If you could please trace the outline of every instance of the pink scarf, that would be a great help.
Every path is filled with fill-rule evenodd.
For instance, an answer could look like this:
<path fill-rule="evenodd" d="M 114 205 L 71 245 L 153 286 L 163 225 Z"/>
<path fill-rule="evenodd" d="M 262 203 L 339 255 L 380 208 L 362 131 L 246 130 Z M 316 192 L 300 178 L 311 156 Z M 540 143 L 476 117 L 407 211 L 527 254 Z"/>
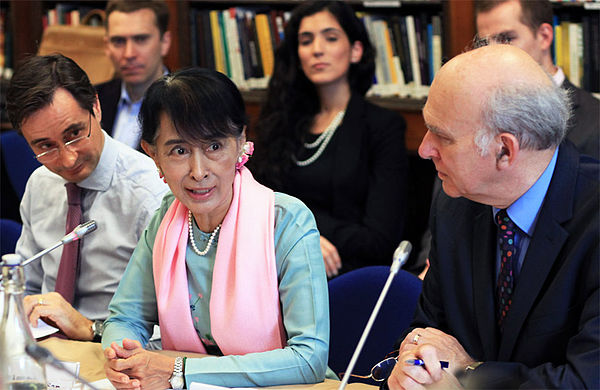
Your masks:
<path fill-rule="evenodd" d="M 243 168 L 235 174 L 233 185 L 233 199 L 221 227 L 214 268 L 210 301 L 210 319 L 213 338 L 225 355 L 267 351 L 285 347 L 287 338 L 281 316 L 274 245 L 274 192 L 254 180 L 249 170 Z M 190 308 L 185 259 L 188 237 L 188 209 L 176 199 L 167 211 L 158 229 L 153 250 L 153 271 L 162 341 L 164 350 L 174 350 L 207 353 L 193 325 Z"/>

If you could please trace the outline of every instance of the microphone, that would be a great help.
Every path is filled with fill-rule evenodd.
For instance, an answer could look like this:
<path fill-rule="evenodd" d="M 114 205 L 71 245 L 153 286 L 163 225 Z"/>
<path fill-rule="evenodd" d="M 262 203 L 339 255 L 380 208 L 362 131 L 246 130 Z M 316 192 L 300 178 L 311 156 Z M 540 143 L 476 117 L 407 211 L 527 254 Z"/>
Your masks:
<path fill-rule="evenodd" d="M 399 269 L 406 261 L 412 249 L 412 246 L 410 242 L 405 240 L 400 243 L 393 255 L 393 262 L 390 268 L 390 273 L 383 288 L 359 341 L 352 356 L 338 390 L 343 390 L 346 386 L 353 369 L 365 343 L 377 315 L 392 282 Z"/>
<path fill-rule="evenodd" d="M 97 225 L 95 220 L 91 220 L 87 222 L 79 225 L 74 228 L 72 232 L 66 235 L 59 241 L 58 241 L 50 247 L 40 252 L 25 260 L 21 265 L 24 266 L 39 258 L 58 247 L 80 239 L 85 235 L 92 232 L 96 230 Z"/>
<path fill-rule="evenodd" d="M 393 260 L 391 268 L 391 273 L 392 271 L 395 275 L 401 267 L 405 264 L 409 256 L 412 249 L 412 245 L 409 241 L 405 240 L 399 244 L 393 255 Z"/>
<path fill-rule="evenodd" d="M 66 244 L 78 240 L 85 235 L 94 231 L 98 228 L 95 220 L 91 220 L 82 224 L 81 224 L 74 228 L 72 232 L 64 236 L 61 240 L 62 244 Z"/>
<path fill-rule="evenodd" d="M 64 365 L 62 362 L 55 358 L 49 350 L 35 343 L 31 343 L 25 346 L 26 353 L 35 360 L 41 365 L 48 364 L 58 369 L 67 373 L 72 377 L 82 382 L 82 384 L 88 387 L 93 390 L 99 390 L 99 389 L 83 378 L 79 377 L 79 378 L 68 369 Z"/>

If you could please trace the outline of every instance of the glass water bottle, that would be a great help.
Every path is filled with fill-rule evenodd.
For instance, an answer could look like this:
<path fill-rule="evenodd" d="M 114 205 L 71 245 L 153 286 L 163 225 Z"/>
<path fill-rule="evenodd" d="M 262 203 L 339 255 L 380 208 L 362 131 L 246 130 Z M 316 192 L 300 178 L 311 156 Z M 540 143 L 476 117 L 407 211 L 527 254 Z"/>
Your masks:
<path fill-rule="evenodd" d="M 35 343 L 25 316 L 23 305 L 24 287 L 24 273 L 21 264 L 22 258 L 15 254 L 2 255 L 2 284 L 4 292 L 3 312 L 0 321 L 0 345 L 2 349 L 0 353 L 4 367 L 4 388 L 11 390 L 46 390 L 45 369 L 26 353 L 25 349 L 26 345 Z"/>

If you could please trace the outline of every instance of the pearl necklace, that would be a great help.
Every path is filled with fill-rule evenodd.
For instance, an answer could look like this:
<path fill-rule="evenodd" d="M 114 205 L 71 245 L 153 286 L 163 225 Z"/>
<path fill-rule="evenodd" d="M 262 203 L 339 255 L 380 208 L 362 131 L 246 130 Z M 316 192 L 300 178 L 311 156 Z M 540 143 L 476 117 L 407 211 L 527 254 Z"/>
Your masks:
<path fill-rule="evenodd" d="M 212 245 L 214 239 L 221 227 L 221 223 L 215 228 L 210 236 L 208 243 L 206 247 L 202 252 L 197 247 L 194 237 L 193 232 L 193 215 L 190 209 L 188 212 L 188 220 L 189 240 L 193 250 L 197 255 L 201 256 L 205 256 L 209 251 Z"/>
<path fill-rule="evenodd" d="M 327 146 L 343 119 L 346 110 L 342 110 L 336 114 L 336 115 L 326 129 L 314 142 L 310 143 L 304 143 L 304 147 L 308 149 L 313 149 L 318 147 L 317 151 L 313 155 L 307 159 L 302 161 L 295 160 L 296 165 L 303 167 L 309 165 L 319 158 Z"/>

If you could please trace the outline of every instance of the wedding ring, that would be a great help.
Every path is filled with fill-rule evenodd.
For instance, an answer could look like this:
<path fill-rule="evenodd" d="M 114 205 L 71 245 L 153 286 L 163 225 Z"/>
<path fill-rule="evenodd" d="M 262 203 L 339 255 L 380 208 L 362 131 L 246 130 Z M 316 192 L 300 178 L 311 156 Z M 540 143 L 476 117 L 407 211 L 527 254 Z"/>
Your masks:
<path fill-rule="evenodd" d="M 413 344 L 417 345 L 418 343 L 418 341 L 421 336 L 420 334 L 417 334 L 413 337 L 412 342 Z"/>
<path fill-rule="evenodd" d="M 40 297 L 38 300 L 37 304 L 40 305 L 44 305 L 44 301 L 43 298 Z"/>

